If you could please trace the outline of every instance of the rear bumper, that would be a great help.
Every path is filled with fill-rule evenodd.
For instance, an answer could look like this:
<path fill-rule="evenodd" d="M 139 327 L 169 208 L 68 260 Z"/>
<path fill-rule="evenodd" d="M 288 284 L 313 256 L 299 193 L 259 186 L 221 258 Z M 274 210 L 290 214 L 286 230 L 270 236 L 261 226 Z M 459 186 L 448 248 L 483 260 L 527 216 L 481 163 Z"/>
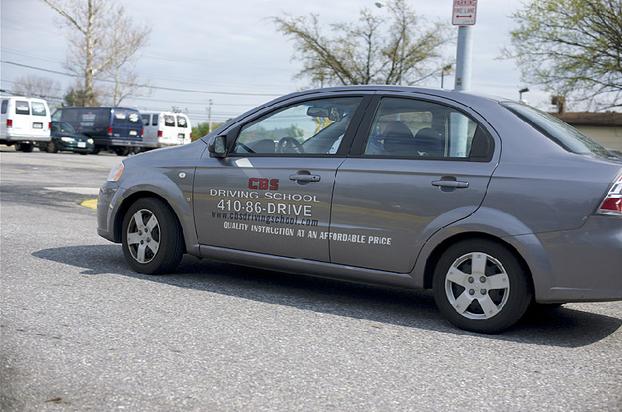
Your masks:
<path fill-rule="evenodd" d="M 26 133 L 22 134 L 12 132 L 14 133 L 7 134 L 3 139 L 9 142 L 22 142 L 26 141 L 33 142 L 48 142 L 52 139 L 49 134 L 47 136 L 43 135 L 34 135 Z"/>
<path fill-rule="evenodd" d="M 581 228 L 574 230 L 550 232 L 533 235 L 516 236 L 515 238 L 532 236 L 532 256 L 524 256 L 530 265 L 532 261 L 541 262 L 531 269 L 534 279 L 536 302 L 553 303 L 622 300 L 622 219 L 611 216 L 591 216 Z"/>

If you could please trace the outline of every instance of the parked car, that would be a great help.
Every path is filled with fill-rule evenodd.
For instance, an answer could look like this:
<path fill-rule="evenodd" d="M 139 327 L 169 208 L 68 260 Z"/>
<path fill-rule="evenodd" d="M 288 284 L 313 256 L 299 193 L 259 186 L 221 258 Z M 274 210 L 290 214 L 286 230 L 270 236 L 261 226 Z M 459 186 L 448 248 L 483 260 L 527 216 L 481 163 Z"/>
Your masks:
<path fill-rule="evenodd" d="M 20 96 L 2 96 L 0 102 L 0 144 L 14 145 L 17 151 L 31 152 L 35 143 L 50 142 L 50 112 L 47 102 L 43 99 Z"/>
<path fill-rule="evenodd" d="M 86 135 L 94 140 L 95 148 L 93 153 L 97 153 L 101 150 L 110 150 L 119 155 L 125 155 L 142 148 L 143 144 L 142 136 L 143 128 L 139 111 L 135 109 L 120 107 L 64 107 L 57 110 L 52 116 L 52 120 L 66 122 L 72 125 L 77 133 Z"/>
<path fill-rule="evenodd" d="M 60 151 L 68 151 L 83 154 L 92 153 L 95 149 L 94 140 L 91 138 L 85 135 L 77 133 L 71 124 L 67 122 L 61 122 L 53 121 L 51 125 L 51 138 L 50 142 L 39 144 L 39 149 L 46 152 L 53 153 Z"/>
<path fill-rule="evenodd" d="M 291 94 L 251 110 L 191 144 L 136 156 L 115 165 L 100 191 L 98 203 L 98 234 L 120 244 L 129 266 L 140 273 L 157 274 L 174 271 L 184 253 L 253 267 L 410 288 L 431 288 L 441 313 L 456 326 L 467 330 L 489 333 L 501 332 L 519 320 L 531 304 L 545 305 L 622 299 L 622 162 L 574 128 L 527 105 L 458 92 L 405 87 L 362 86 L 314 90 Z"/>
<path fill-rule="evenodd" d="M 143 139 L 144 147 L 151 148 L 156 148 L 186 144 L 191 142 L 191 133 L 192 127 L 189 119 L 185 114 L 168 112 L 141 112 L 144 129 Z"/>

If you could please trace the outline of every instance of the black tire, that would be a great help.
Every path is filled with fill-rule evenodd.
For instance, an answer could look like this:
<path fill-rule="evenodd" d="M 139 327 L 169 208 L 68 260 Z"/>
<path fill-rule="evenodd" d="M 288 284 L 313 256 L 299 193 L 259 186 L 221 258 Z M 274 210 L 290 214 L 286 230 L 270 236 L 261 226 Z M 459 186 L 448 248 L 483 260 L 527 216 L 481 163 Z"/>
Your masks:
<path fill-rule="evenodd" d="M 119 156 L 126 156 L 129 154 L 130 150 L 129 148 L 125 147 L 116 147 L 115 149 L 114 147 L 114 152 Z"/>
<path fill-rule="evenodd" d="M 56 153 L 58 152 L 58 148 L 54 142 L 53 141 L 49 141 L 47 145 L 45 151 L 49 153 Z"/>
<path fill-rule="evenodd" d="M 167 205 L 158 199 L 152 198 L 141 198 L 131 205 L 124 216 L 122 228 L 122 243 L 124 256 L 133 270 L 137 272 L 152 275 L 163 274 L 173 272 L 177 267 L 183 256 L 184 248 L 184 241 L 180 225 L 176 217 Z M 135 213 L 142 210 L 145 210 L 153 214 L 156 218 L 159 225 L 159 229 L 157 235 L 159 242 L 159 246 L 155 254 L 149 262 L 143 263 L 139 262 L 132 254 L 127 238 L 129 225 Z"/>
<path fill-rule="evenodd" d="M 33 144 L 29 143 L 16 143 L 15 148 L 16 151 L 27 152 L 32 152 L 33 150 Z"/>
<path fill-rule="evenodd" d="M 532 300 L 532 290 L 529 274 L 523 267 L 515 255 L 500 243 L 483 239 L 474 239 L 461 241 L 449 247 L 442 255 L 435 268 L 433 284 L 433 289 L 435 301 L 441 313 L 454 325 L 462 329 L 475 332 L 491 334 L 502 332 L 510 327 L 520 320 L 526 312 Z M 507 275 L 509 287 L 506 291 L 498 290 L 475 289 L 486 286 L 486 281 L 496 269 L 496 265 L 487 259 L 485 283 L 480 283 L 479 275 L 469 276 L 466 270 L 468 282 L 474 281 L 474 288 L 470 289 L 469 283 L 465 281 L 467 288 L 451 284 L 446 288 L 446 280 L 448 273 L 454 262 L 459 262 L 461 258 L 472 253 L 478 253 L 487 254 L 501 264 Z M 499 303 L 494 302 L 500 310 L 491 317 L 487 318 L 472 319 L 467 316 L 484 316 L 478 297 L 483 298 L 487 295 L 491 297 L 494 292 Z M 461 314 L 450 303 L 449 293 L 461 294 L 460 288 L 464 294 L 474 295 L 473 300 Z M 469 266 L 468 259 L 465 264 Z"/>
<path fill-rule="evenodd" d="M 91 153 L 91 154 L 95 155 L 99 154 L 101 149 L 97 147 L 93 149 Z"/>

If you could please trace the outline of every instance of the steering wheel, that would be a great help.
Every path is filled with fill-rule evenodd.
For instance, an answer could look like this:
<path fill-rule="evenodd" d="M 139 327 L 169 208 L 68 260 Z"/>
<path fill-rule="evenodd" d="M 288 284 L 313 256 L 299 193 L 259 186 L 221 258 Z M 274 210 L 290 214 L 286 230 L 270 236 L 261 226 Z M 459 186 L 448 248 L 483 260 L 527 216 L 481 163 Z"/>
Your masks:
<path fill-rule="evenodd" d="M 280 139 L 277 145 L 277 153 L 297 153 L 301 154 L 304 153 L 304 149 L 301 143 L 298 142 L 295 138 L 287 136 Z M 290 151 L 291 148 L 294 151 Z"/>

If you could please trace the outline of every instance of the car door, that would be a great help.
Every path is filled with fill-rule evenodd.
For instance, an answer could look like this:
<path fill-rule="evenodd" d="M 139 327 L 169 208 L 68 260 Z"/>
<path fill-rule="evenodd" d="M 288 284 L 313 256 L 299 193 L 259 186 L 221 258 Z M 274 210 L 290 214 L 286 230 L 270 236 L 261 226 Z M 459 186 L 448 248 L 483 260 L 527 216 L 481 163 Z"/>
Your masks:
<path fill-rule="evenodd" d="M 408 274 L 413 268 L 418 252 L 426 240 L 438 229 L 473 213 L 482 202 L 498 156 L 498 145 L 481 118 L 466 108 L 439 98 L 428 97 L 409 98 L 387 95 L 376 97 L 376 102 L 371 105 L 354 143 L 351 154 L 338 169 L 332 203 L 330 246 L 331 262 L 341 264 Z"/>
<path fill-rule="evenodd" d="M 15 99 L 14 102 L 14 110 L 12 114 L 12 120 L 13 118 L 12 127 L 14 132 L 18 135 L 24 136 L 28 136 L 33 129 L 33 125 L 30 106 L 30 101 L 25 99 Z"/>
<path fill-rule="evenodd" d="M 281 256 L 329 262 L 328 235 L 333 186 L 336 170 L 343 161 L 363 112 L 361 96 L 344 96 L 319 99 L 310 99 L 282 105 L 268 113 L 233 128 L 240 129 L 225 159 L 210 158 L 207 150 L 195 174 L 194 199 L 196 229 L 200 244 Z"/>

